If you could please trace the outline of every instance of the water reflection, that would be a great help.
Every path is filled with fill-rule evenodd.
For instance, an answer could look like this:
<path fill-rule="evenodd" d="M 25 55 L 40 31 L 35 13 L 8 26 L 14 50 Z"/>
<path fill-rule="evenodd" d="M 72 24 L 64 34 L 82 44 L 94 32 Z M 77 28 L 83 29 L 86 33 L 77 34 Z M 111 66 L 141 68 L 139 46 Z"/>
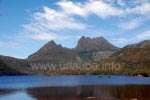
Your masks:
<path fill-rule="evenodd" d="M 17 91 L 18 90 L 12 89 L 0 89 L 0 96 L 4 96 L 5 95 L 11 94 Z"/>
<path fill-rule="evenodd" d="M 33 88 L 27 89 L 27 94 L 38 100 L 90 100 L 91 97 L 91 100 L 133 100 L 150 100 L 150 86 L 148 85 L 126 85 L 124 86 L 90 86 L 72 87 L 49 87 L 37 88 Z"/>
<path fill-rule="evenodd" d="M 26 90 L 11 90 L 8 89 L 4 90 L 0 90 L 0 100 L 35 100 L 37 99 L 33 99 L 32 97 L 29 97 L 31 96 L 27 94 Z"/>
<path fill-rule="evenodd" d="M 95 76 L 91 75 L 87 76 L 71 75 L 69 76 L 1 76 L 0 79 L 0 100 L 150 100 L 150 78 L 137 77 L 119 76 Z"/>

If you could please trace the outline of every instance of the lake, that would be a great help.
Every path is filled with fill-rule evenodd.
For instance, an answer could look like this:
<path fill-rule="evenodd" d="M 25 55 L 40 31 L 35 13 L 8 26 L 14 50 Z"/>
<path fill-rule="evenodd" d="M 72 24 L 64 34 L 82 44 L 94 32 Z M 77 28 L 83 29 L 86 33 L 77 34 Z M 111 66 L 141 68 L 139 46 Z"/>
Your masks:
<path fill-rule="evenodd" d="M 53 76 L 0 76 L 0 100 L 150 100 L 150 77 L 131 77 L 127 76 L 111 75 L 57 75 Z"/>

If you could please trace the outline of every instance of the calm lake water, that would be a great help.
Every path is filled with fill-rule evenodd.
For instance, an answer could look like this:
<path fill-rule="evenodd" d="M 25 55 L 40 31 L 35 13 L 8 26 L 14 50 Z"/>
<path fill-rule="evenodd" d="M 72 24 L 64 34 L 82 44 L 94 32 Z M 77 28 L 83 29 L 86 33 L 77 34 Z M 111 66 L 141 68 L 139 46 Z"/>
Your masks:
<path fill-rule="evenodd" d="M 85 75 L 87 76 L 81 75 L 57 75 L 55 76 L 0 76 L 0 100 L 150 100 L 150 78 L 148 77 L 137 77 L 121 76 L 117 76 L 113 75 L 109 76 L 103 75 L 105 76 L 91 75 Z"/>

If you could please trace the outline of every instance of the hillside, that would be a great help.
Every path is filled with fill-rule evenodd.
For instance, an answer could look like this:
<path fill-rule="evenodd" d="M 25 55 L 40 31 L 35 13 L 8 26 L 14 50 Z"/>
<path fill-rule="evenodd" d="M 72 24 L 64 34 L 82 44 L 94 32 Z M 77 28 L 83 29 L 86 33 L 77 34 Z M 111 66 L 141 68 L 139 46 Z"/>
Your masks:
<path fill-rule="evenodd" d="M 135 44 L 131 44 L 124 47 L 117 52 L 113 54 L 113 56 L 107 59 L 102 60 L 96 63 L 99 65 L 101 63 L 105 64 L 106 63 L 113 63 L 111 62 L 119 64 L 121 68 L 121 71 L 118 73 L 122 74 L 125 73 L 123 74 L 134 73 L 146 73 L 150 74 L 150 68 L 149 70 L 150 66 L 150 40 L 145 40 L 147 41 L 143 41 Z"/>
<path fill-rule="evenodd" d="M 13 57 L 1 56 L 0 57 L 0 74 L 14 75 L 21 74 L 30 74 L 30 66 L 28 62 L 26 60 L 14 58 Z"/>
<path fill-rule="evenodd" d="M 14 69 L 13 69 L 8 66 L 7 67 L 7 63 L 6 65 L 1 59 L 0 62 L 0 75 L 9 75 L 22 74 L 19 72 Z"/>

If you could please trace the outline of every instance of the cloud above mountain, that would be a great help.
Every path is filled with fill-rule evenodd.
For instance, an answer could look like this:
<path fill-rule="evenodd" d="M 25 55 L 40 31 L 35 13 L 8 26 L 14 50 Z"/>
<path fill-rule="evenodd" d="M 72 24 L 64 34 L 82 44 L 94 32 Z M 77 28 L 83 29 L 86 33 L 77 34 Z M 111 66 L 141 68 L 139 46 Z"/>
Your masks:
<path fill-rule="evenodd" d="M 64 13 L 74 15 L 80 15 L 78 16 L 86 17 L 92 14 L 94 14 L 100 17 L 101 18 L 107 18 L 113 16 L 122 16 L 123 14 L 123 10 L 115 7 L 101 0 L 90 0 L 82 3 L 80 2 L 74 2 L 68 1 L 64 0 L 66 1 L 61 1 L 57 3 L 56 3 L 59 7 L 60 5 L 60 7 Z"/>
<path fill-rule="evenodd" d="M 47 6 L 43 6 L 41 11 L 34 12 L 31 16 L 30 21 L 28 24 L 23 24 L 22 26 L 25 32 L 28 33 L 29 37 L 35 39 L 41 40 L 56 39 L 68 39 L 66 35 L 72 36 L 72 34 L 67 34 L 69 33 L 64 34 L 63 32 L 67 31 L 66 30 L 70 32 L 74 30 L 85 31 L 83 30 L 91 29 L 97 27 L 96 25 L 87 23 L 92 19 L 88 18 L 93 15 L 99 17 L 100 20 L 111 20 L 111 18 L 117 18 L 121 21 L 117 23 L 114 23 L 114 26 L 118 26 L 118 28 L 128 30 L 134 29 L 140 26 L 145 21 L 150 20 L 147 16 L 150 16 L 150 3 L 148 2 L 141 2 L 135 1 L 131 3 L 131 2 L 119 0 L 116 3 L 112 1 L 106 0 L 88 0 L 83 2 L 77 1 L 75 2 L 67 0 L 63 0 L 55 3 L 56 8 L 58 9 L 54 9 L 52 8 Z M 142 19 L 144 15 L 145 19 Z M 130 5 L 133 4 L 135 5 Z"/>

